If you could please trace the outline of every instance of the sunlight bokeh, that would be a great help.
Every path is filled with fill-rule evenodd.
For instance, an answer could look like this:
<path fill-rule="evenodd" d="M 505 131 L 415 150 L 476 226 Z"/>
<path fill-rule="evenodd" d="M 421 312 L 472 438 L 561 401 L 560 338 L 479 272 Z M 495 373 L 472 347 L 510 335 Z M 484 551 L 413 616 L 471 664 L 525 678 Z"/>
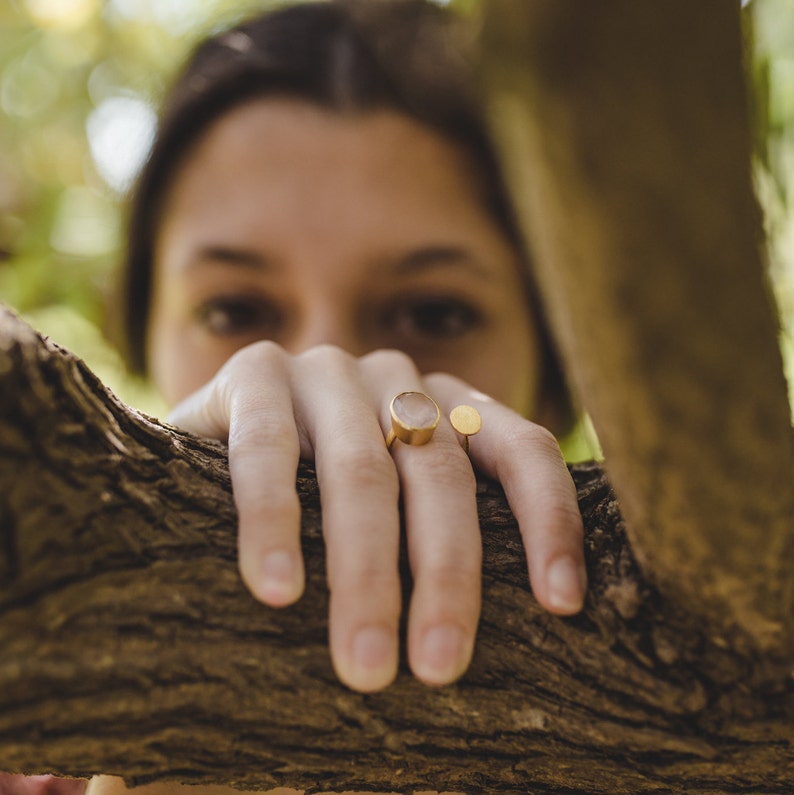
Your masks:
<path fill-rule="evenodd" d="M 25 6 L 33 22 L 37 25 L 44 27 L 61 28 L 67 30 L 76 29 L 82 26 L 99 10 L 101 0 L 25 0 Z"/>

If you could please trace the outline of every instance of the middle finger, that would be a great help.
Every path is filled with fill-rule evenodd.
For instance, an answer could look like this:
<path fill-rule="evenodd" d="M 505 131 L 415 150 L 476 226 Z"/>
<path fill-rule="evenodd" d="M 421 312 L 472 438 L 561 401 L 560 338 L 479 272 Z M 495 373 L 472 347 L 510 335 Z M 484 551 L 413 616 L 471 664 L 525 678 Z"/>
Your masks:
<path fill-rule="evenodd" d="M 399 474 L 404 510 L 409 559 L 414 581 L 408 624 L 408 661 L 415 675 L 427 684 L 440 685 L 452 682 L 464 672 L 470 661 L 480 612 L 482 547 L 476 505 L 476 482 L 471 465 L 446 417 L 442 417 L 431 441 L 423 445 L 411 445 L 395 440 L 391 452 Z M 397 352 L 378 352 L 363 358 L 362 363 L 375 403 L 381 405 L 381 422 L 386 433 L 391 425 L 389 405 L 393 396 L 403 391 L 427 391 L 422 378 L 407 358 Z"/>

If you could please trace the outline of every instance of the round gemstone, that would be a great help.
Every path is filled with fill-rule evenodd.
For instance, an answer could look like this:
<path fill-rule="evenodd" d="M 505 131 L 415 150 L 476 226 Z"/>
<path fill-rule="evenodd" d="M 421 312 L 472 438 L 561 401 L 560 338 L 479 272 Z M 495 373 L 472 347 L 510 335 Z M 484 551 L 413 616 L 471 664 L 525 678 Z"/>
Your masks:
<path fill-rule="evenodd" d="M 425 394 L 417 392 L 404 392 L 394 398 L 392 402 L 392 414 L 403 426 L 415 429 L 435 427 L 439 419 L 439 409 L 433 400 Z"/>

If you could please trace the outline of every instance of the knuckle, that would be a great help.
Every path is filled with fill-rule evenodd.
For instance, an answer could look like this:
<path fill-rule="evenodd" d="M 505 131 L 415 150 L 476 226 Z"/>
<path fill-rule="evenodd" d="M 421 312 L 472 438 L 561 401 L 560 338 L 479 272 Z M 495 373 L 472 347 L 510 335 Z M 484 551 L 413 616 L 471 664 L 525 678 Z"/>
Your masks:
<path fill-rule="evenodd" d="M 230 454 L 240 458 L 257 456 L 266 450 L 270 456 L 274 453 L 292 457 L 298 452 L 298 442 L 294 428 L 285 423 L 275 421 L 266 407 L 260 407 L 249 414 L 245 421 L 239 421 L 232 423 L 229 436 Z"/>
<path fill-rule="evenodd" d="M 280 374 L 284 372 L 287 353 L 279 344 L 268 340 L 261 340 L 250 344 L 232 354 L 216 375 L 212 381 L 213 388 L 222 404 L 229 407 L 236 406 L 243 395 L 250 391 L 246 388 L 254 382 L 268 381 L 275 373 Z"/>
<path fill-rule="evenodd" d="M 554 434 L 545 427 L 529 421 L 525 421 L 517 428 L 510 433 L 509 443 L 523 450 L 530 449 L 539 454 L 562 460 L 562 453 L 558 442 Z"/>
<path fill-rule="evenodd" d="M 262 427 L 253 422 L 244 424 L 240 423 L 233 425 L 233 431 L 229 437 L 229 450 L 230 460 L 233 456 L 236 463 L 235 469 L 239 472 L 242 466 L 271 470 L 274 466 L 289 467 L 296 465 L 300 454 L 300 441 L 294 428 L 280 427 Z"/>
<path fill-rule="evenodd" d="M 274 365 L 280 366 L 287 355 L 285 350 L 277 343 L 271 340 L 261 340 L 252 343 L 240 349 L 231 355 L 221 370 L 225 373 L 235 373 L 239 368 L 248 371 L 252 367 L 259 369 L 260 367 L 268 368 Z"/>
<path fill-rule="evenodd" d="M 300 503 L 296 492 L 289 493 L 283 489 L 267 489 L 255 495 L 254 500 L 248 500 L 245 505 L 239 506 L 240 513 L 244 510 L 250 510 L 263 520 L 263 524 L 260 535 L 264 540 L 273 535 L 273 530 L 291 526 L 291 521 L 300 515 Z"/>
<path fill-rule="evenodd" d="M 271 515 L 291 515 L 300 512 L 300 501 L 296 491 L 290 491 L 280 488 L 268 489 L 262 496 L 263 500 L 266 504 Z"/>
<path fill-rule="evenodd" d="M 356 599 L 366 599 L 370 604 L 370 609 L 375 609 L 379 612 L 399 612 L 400 579 L 395 566 L 390 566 L 378 561 L 359 561 L 353 559 L 341 570 L 336 572 L 328 570 L 328 586 L 335 596 L 350 594 Z M 370 598 L 374 595 L 378 595 L 377 601 Z"/>
<path fill-rule="evenodd" d="M 468 595 L 474 599 L 478 598 L 479 591 L 480 573 L 479 558 L 470 560 L 459 559 L 455 561 L 433 562 L 418 566 L 414 576 L 423 578 L 425 586 L 429 585 L 437 593 L 454 595 L 456 604 L 465 612 L 468 608 L 467 600 L 462 595 Z"/>
<path fill-rule="evenodd" d="M 335 453 L 331 466 L 331 471 L 335 473 L 356 488 L 381 488 L 385 486 L 394 491 L 400 488 L 396 469 L 394 463 L 385 446 L 368 444 L 366 445 L 347 446 Z"/>
<path fill-rule="evenodd" d="M 412 358 L 405 352 L 397 349 L 389 348 L 375 350 L 365 354 L 361 357 L 361 361 L 367 364 L 399 369 L 408 369 L 415 370 L 416 366 Z"/>
<path fill-rule="evenodd" d="M 463 388 L 472 389 L 459 378 L 447 372 L 435 371 L 423 376 L 426 383 L 435 391 L 446 393 L 455 390 L 459 391 Z"/>
<path fill-rule="evenodd" d="M 453 446 L 439 446 L 438 455 L 428 459 L 425 463 L 426 471 L 422 472 L 422 477 L 432 481 L 435 487 L 445 490 L 471 492 L 476 489 L 476 478 L 470 460 L 455 441 Z"/>
<path fill-rule="evenodd" d="M 559 495 L 556 499 L 552 498 L 545 511 L 545 516 L 548 523 L 548 527 L 553 528 L 553 534 L 565 540 L 571 540 L 580 544 L 584 535 L 583 521 L 576 500 L 569 499 L 566 495 Z"/>
<path fill-rule="evenodd" d="M 354 357 L 349 353 L 338 346 L 330 343 L 323 343 L 312 347 L 298 354 L 296 358 L 300 363 L 309 367 L 318 367 L 329 368 L 332 370 L 345 370 L 351 367 Z"/>

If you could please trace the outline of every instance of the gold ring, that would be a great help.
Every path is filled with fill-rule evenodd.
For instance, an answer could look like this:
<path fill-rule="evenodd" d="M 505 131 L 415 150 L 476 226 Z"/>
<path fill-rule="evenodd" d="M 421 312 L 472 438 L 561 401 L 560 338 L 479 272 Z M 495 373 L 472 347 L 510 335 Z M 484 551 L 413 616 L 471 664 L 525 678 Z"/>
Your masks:
<path fill-rule="evenodd" d="M 396 439 L 410 445 L 424 445 L 430 441 L 440 419 L 440 409 L 434 400 L 423 392 L 401 392 L 393 398 L 390 404 L 390 411 L 392 422 L 392 426 L 386 437 L 386 445 L 389 450 Z"/>
<path fill-rule="evenodd" d="M 469 437 L 476 434 L 481 430 L 482 424 L 482 419 L 480 414 L 474 407 L 467 405 L 460 405 L 451 410 L 449 417 L 450 422 L 454 429 L 464 437 L 462 444 L 464 450 L 468 455 L 469 451 Z"/>

